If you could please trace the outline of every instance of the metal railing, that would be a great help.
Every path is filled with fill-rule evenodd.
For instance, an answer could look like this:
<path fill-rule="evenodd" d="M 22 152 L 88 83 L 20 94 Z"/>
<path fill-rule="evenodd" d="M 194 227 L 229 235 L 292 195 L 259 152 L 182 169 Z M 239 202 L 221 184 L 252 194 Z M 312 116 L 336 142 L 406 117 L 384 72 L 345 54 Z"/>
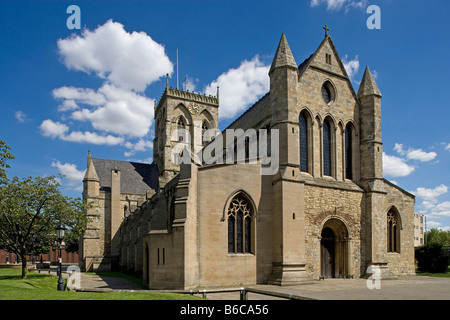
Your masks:
<path fill-rule="evenodd" d="M 240 298 L 239 300 L 248 300 L 248 293 L 252 293 L 280 298 L 291 300 L 316 300 L 314 299 L 300 296 L 292 294 L 270 291 L 261 289 L 252 288 L 248 288 L 242 287 L 243 288 L 220 289 L 205 289 L 189 290 L 189 292 L 184 291 L 180 291 L 177 293 L 188 293 L 191 295 L 197 294 L 201 294 L 203 299 L 207 299 L 207 294 L 222 293 L 239 292 Z"/>

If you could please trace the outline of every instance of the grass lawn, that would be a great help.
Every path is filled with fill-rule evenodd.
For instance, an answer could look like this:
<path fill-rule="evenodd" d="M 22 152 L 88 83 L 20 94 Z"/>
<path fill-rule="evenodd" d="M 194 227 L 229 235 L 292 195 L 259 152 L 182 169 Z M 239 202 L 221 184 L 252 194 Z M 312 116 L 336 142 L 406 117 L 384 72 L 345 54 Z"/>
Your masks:
<path fill-rule="evenodd" d="M 21 278 L 21 270 L 13 269 L 0 269 L 0 300 L 183 300 L 200 299 L 197 297 L 186 294 L 156 293 L 148 292 L 119 292 L 95 293 L 91 292 L 57 291 L 57 281 L 58 277 L 52 275 L 29 272 L 26 280 Z M 110 273 L 108 276 L 118 276 Z"/>

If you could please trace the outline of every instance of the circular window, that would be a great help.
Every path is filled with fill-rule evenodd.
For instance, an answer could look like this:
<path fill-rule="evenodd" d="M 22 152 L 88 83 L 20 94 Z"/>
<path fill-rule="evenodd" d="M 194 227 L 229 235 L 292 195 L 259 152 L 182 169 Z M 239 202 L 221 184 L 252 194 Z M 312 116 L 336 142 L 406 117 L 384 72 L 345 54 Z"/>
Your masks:
<path fill-rule="evenodd" d="M 335 98 L 335 91 L 333 85 L 328 81 L 327 81 L 323 84 L 322 88 L 321 93 L 322 91 L 322 96 L 324 100 L 327 104 L 330 104 L 334 102 Z"/>

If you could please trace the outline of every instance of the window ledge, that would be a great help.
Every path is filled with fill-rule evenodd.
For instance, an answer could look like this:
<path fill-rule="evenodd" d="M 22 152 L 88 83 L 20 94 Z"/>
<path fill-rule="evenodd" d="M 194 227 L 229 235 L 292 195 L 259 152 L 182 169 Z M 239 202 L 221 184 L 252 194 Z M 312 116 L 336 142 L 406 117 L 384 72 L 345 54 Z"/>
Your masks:
<path fill-rule="evenodd" d="M 244 257 L 246 256 L 253 257 L 256 255 L 252 253 L 227 253 L 227 256 L 234 257 Z"/>

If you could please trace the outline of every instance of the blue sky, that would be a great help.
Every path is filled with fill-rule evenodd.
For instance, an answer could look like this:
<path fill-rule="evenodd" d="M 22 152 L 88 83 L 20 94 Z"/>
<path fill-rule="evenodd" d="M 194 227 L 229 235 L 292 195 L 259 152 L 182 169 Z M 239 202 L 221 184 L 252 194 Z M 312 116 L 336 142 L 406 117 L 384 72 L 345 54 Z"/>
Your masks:
<path fill-rule="evenodd" d="M 67 177 L 62 181 L 63 192 L 70 196 L 81 196 L 81 181 L 85 170 L 88 149 L 94 157 L 121 160 L 151 162 L 154 125 L 153 105 L 160 98 L 166 83 L 165 74 L 170 73 L 170 86 L 177 86 L 177 48 L 179 87 L 213 95 L 220 85 L 220 126 L 221 130 L 268 91 L 269 82 L 267 73 L 281 35 L 285 33 L 298 65 L 317 49 L 324 36 L 323 26 L 328 25 L 333 40 L 357 92 L 366 64 L 371 68 L 383 96 L 382 104 L 385 177 L 416 196 L 416 210 L 427 215 L 427 228 L 438 227 L 450 231 L 450 130 L 447 123 L 450 61 L 450 44 L 447 20 L 450 5 L 449 1 L 390 0 L 380 1 L 356 0 L 252 1 L 167 1 L 0 1 L 0 138 L 10 145 L 16 158 L 7 173 L 11 176 L 42 176 L 61 173 Z M 81 29 L 69 29 L 66 22 L 72 13 L 65 12 L 70 4 L 80 7 Z M 381 29 L 368 29 L 367 22 L 372 13 L 366 10 L 371 4 L 380 7 Z"/>

